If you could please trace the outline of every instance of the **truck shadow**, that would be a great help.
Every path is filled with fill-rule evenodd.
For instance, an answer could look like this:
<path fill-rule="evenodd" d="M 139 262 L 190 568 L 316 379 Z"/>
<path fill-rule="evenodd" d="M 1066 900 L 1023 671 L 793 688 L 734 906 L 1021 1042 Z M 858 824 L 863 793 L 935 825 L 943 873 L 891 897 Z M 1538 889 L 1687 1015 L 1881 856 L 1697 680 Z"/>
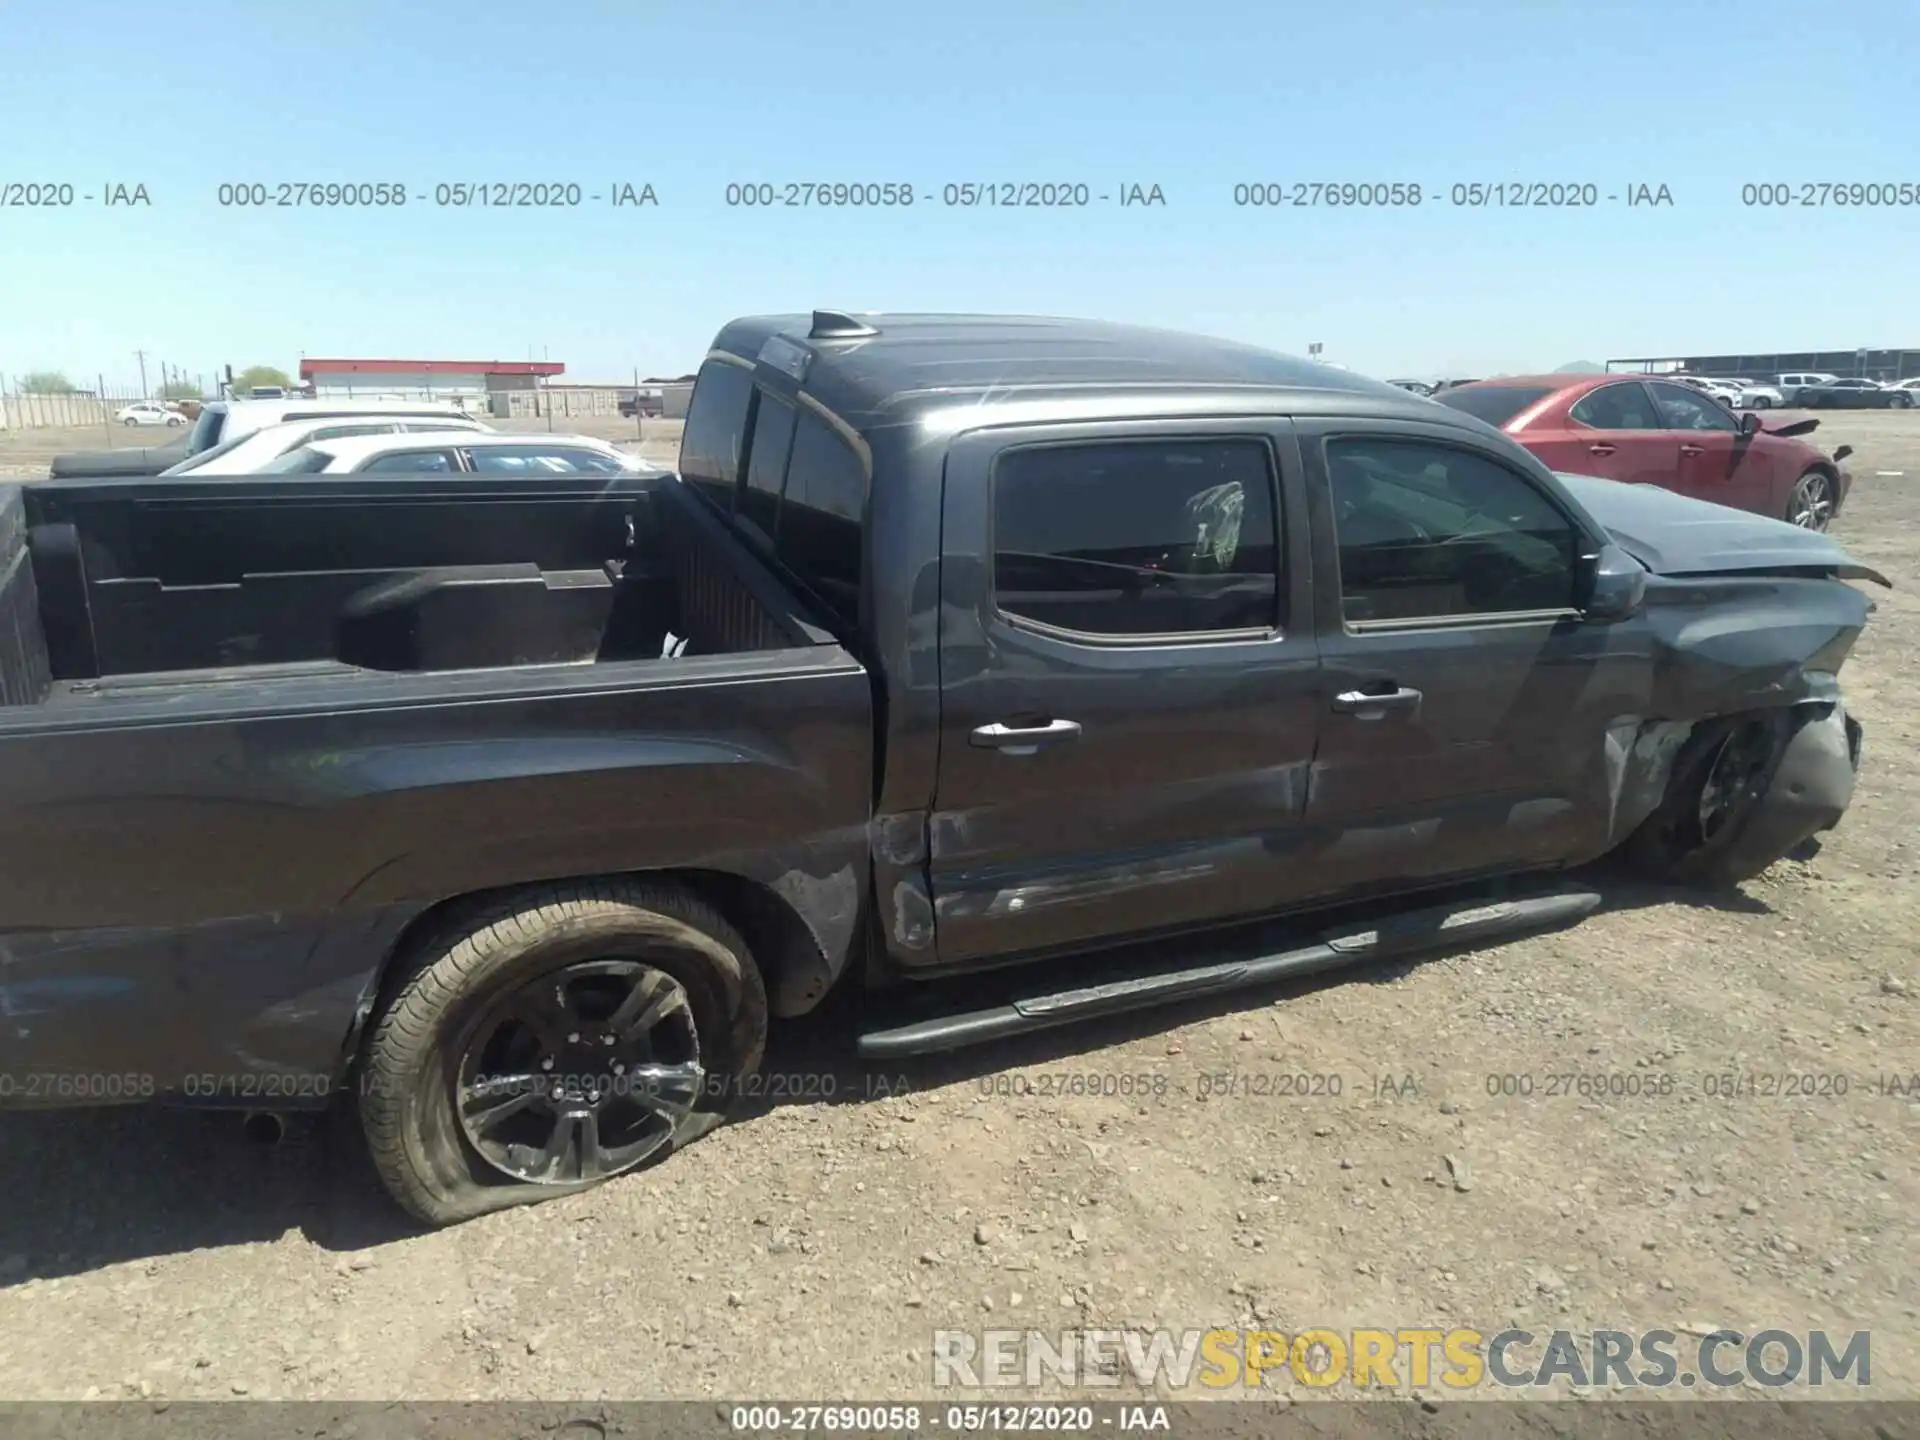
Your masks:
<path fill-rule="evenodd" d="M 248 1140 L 238 1115 L 118 1107 L 109 1110 L 0 1113 L 0 1171 L 10 1178 L 8 1203 L 0 1209 L 0 1289 L 201 1249 L 278 1240 L 293 1229 L 326 1252 L 361 1251 L 422 1233 L 382 1191 L 348 1110 L 289 1118 L 286 1140 L 270 1148 Z M 1254 1011 L 1335 986 L 1392 983 L 1426 964 L 1469 948 L 1497 948 L 1497 941 L 1378 961 L 1021 1035 L 970 1049 L 914 1058 L 865 1063 L 855 1053 L 861 1032 L 904 1022 L 942 1002 L 950 1008 L 985 1009 L 1033 988 L 1033 977 L 1011 970 L 883 996 L 843 991 L 812 1016 L 775 1025 L 759 1083 L 735 1105 L 730 1123 L 749 1125 L 782 1105 L 863 1104 L 946 1086 L 976 1084 L 982 1096 L 1001 1093 L 994 1077 L 1035 1070 L 1103 1076 L 1101 1053 L 1209 1019 Z M 1746 894 L 1708 895 L 1635 882 L 1607 869 L 1572 877 L 1603 895 L 1600 913 L 1684 904 L 1748 914 L 1771 913 L 1764 902 Z M 1094 958 L 1053 972 L 1048 987 L 1098 979 L 1100 961 Z M 670 1164 L 701 1163 L 697 1151 Z M 1126 1071 L 1165 1069 L 1131 1062 Z"/>

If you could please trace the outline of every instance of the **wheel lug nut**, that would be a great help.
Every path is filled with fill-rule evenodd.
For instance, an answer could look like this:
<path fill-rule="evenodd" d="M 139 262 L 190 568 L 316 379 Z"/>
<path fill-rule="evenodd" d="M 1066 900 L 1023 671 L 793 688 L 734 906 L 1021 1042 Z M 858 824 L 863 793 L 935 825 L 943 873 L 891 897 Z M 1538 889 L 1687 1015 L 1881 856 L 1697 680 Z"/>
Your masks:
<path fill-rule="evenodd" d="M 569 1043 L 579 1043 L 581 1037 L 579 1032 L 571 1032 L 568 1036 Z"/>
<path fill-rule="evenodd" d="M 554 1066 L 554 1061 L 550 1058 L 541 1060 L 541 1068 L 545 1071 L 551 1071 Z"/>
<path fill-rule="evenodd" d="M 606 1046 L 611 1047 L 616 1043 L 615 1038 L 611 1033 L 603 1036 L 602 1043 Z"/>

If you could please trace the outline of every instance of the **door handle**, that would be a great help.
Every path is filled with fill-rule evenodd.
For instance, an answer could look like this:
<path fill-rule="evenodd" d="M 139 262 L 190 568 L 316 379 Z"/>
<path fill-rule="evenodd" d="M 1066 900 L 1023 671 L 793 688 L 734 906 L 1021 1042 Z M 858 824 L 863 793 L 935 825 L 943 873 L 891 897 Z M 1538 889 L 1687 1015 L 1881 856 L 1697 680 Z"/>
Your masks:
<path fill-rule="evenodd" d="M 1417 709 L 1423 700 L 1422 691 L 1401 687 L 1375 694 L 1364 690 L 1351 690 L 1335 695 L 1331 706 L 1336 712 L 1357 714 L 1364 718 L 1374 718 L 1391 710 Z"/>
<path fill-rule="evenodd" d="M 970 742 L 974 747 L 998 749 L 1011 755 L 1031 755 L 1044 746 L 1077 739 L 1082 733 L 1081 724 L 1070 720 L 1054 719 L 1032 726 L 1011 726 L 997 722 L 978 726 L 971 732 Z"/>
<path fill-rule="evenodd" d="M 1704 447 L 1693 444 L 1682 444 L 1679 448 L 1679 454 L 1684 457 L 1701 455 L 1705 453 Z"/>
<path fill-rule="evenodd" d="M 1598 456 L 1610 455 L 1615 453 L 1616 447 L 1610 444 L 1597 443 L 1589 446 L 1589 453 Z"/>

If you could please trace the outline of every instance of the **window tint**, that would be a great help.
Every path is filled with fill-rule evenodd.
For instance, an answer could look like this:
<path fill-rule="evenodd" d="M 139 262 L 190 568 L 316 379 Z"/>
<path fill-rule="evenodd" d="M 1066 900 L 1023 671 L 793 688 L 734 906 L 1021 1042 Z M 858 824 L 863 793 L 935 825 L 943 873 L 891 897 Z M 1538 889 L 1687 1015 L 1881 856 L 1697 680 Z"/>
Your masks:
<path fill-rule="evenodd" d="M 1666 428 L 1654 411 L 1645 389 L 1639 382 L 1628 382 L 1602 387 L 1591 392 L 1572 407 L 1570 415 L 1573 420 L 1591 428 L 1607 430 L 1649 430 Z"/>
<path fill-rule="evenodd" d="M 475 472 L 501 475 L 542 476 L 573 474 L 618 474 L 622 467 L 614 457 L 580 447 L 535 443 L 525 445 L 475 446 L 469 451 Z"/>
<path fill-rule="evenodd" d="M 446 473 L 458 471 L 459 467 L 453 455 L 445 451 L 403 451 L 375 457 L 359 466 L 358 470 L 363 473 Z"/>
<path fill-rule="evenodd" d="M 1330 441 L 1326 452 L 1334 506 L 1344 617 L 1359 622 L 1572 608 L 1578 535 L 1571 521 L 1519 474 L 1479 454 L 1420 441 L 1353 438 Z"/>
<path fill-rule="evenodd" d="M 204 407 L 188 435 L 186 450 L 189 455 L 195 455 L 211 448 L 222 441 L 227 412 L 224 408 L 209 405 Z"/>
<path fill-rule="evenodd" d="M 306 446 L 301 446 L 258 466 L 255 473 L 272 474 L 292 474 L 319 473 L 331 462 L 332 456 L 327 452 Z"/>
<path fill-rule="evenodd" d="M 764 391 L 760 394 L 750 442 L 746 483 L 738 498 L 738 517 L 771 551 L 776 533 L 781 505 L 781 493 L 795 432 L 796 418 L 794 408 Z"/>
<path fill-rule="evenodd" d="M 840 435 L 816 413 L 802 409 L 795 421 L 778 535 L 780 562 L 850 629 L 858 626 L 863 567 L 863 528 L 867 497 L 867 477 L 860 457 Z"/>
<path fill-rule="evenodd" d="M 683 431 L 679 468 L 682 476 L 728 514 L 732 511 L 750 400 L 754 389 L 750 371 L 720 360 L 709 360 L 699 370 Z"/>
<path fill-rule="evenodd" d="M 1440 392 L 1433 397 L 1442 404 L 1470 415 L 1496 427 L 1503 426 L 1522 411 L 1555 392 L 1550 387 L 1482 385 L 1455 388 Z"/>
<path fill-rule="evenodd" d="M 1677 386 L 1656 382 L 1649 385 L 1659 409 L 1664 428 L 1680 430 L 1735 432 L 1739 425 L 1722 406 L 1707 396 Z"/>
<path fill-rule="evenodd" d="M 1178 440 L 1039 447 L 1013 450 L 998 459 L 993 474 L 994 598 L 1001 612 L 1055 628 L 1097 635 L 1146 636 L 1272 628 L 1278 621 L 1277 531 L 1273 481 L 1267 446 L 1255 440 Z"/>

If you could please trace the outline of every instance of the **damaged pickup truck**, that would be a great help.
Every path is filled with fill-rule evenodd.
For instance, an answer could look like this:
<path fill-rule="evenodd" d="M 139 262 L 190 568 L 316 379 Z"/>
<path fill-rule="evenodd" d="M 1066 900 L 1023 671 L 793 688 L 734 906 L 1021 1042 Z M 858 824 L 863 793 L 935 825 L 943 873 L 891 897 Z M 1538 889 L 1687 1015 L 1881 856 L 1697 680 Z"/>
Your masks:
<path fill-rule="evenodd" d="M 1841 819 L 1862 748 L 1836 679 L 1871 610 L 1852 580 L 1884 582 L 1824 535 L 1659 491 L 1555 474 L 1472 417 L 1348 373 L 1210 339 L 1073 321 L 816 313 L 728 324 L 698 374 L 677 476 L 72 478 L 0 492 L 0 1102 L 21 1106 L 155 1100 L 273 1112 L 351 1099 L 384 1183 L 412 1214 L 435 1224 L 578 1189 L 653 1161 L 711 1128 L 758 1072 L 770 1019 L 807 1013 L 840 987 L 900 992 L 871 1006 L 861 1054 L 894 1057 L 1578 917 L 1599 897 L 1554 875 L 1619 849 L 1666 881 L 1735 884 Z M 1512 876 L 1494 905 L 1443 900 L 1464 883 Z"/>

